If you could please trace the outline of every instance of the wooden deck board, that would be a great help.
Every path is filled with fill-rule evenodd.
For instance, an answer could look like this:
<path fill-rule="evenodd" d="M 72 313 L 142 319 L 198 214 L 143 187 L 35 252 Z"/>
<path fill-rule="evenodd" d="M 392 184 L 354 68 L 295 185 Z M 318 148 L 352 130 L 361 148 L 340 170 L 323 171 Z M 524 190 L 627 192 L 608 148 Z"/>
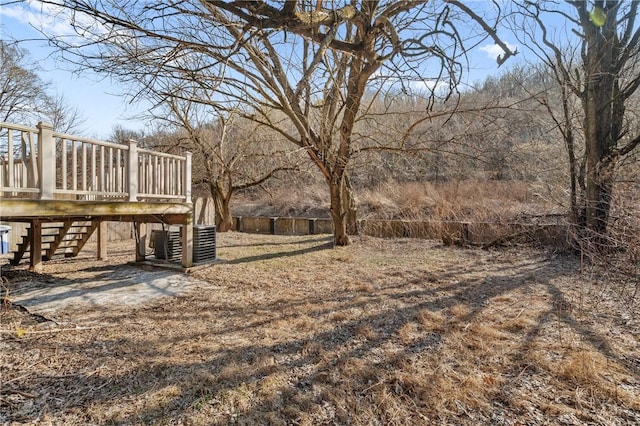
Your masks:
<path fill-rule="evenodd" d="M 98 218 L 102 220 L 125 221 L 136 221 L 155 222 L 162 221 L 166 223 L 183 223 L 185 215 L 192 214 L 192 205 L 184 203 L 150 202 L 69 201 L 65 200 L 28 200 L 0 199 L 0 220 L 10 222 L 30 221 L 37 218 L 52 221 L 65 218 L 69 219 L 80 218 Z"/>

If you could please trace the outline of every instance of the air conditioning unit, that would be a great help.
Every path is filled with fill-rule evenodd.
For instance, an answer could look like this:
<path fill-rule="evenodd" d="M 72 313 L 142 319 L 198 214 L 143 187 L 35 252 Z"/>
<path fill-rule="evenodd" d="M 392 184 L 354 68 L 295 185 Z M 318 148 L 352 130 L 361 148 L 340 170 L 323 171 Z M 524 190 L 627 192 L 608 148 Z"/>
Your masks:
<path fill-rule="evenodd" d="M 154 252 L 154 256 L 158 259 L 173 261 L 180 261 L 182 255 L 181 230 L 174 231 L 164 230 L 153 230 L 152 235 Z M 194 246 L 193 259 L 194 263 L 210 261 L 216 259 L 216 226 L 196 225 L 194 228 Z"/>
<path fill-rule="evenodd" d="M 180 230 L 175 231 L 165 230 L 153 230 L 152 233 L 154 253 L 154 256 L 158 259 L 173 261 L 179 261 L 182 255 L 181 232 Z"/>
<path fill-rule="evenodd" d="M 216 259 L 216 229 L 215 225 L 211 226 L 205 225 L 196 225 L 194 228 L 194 245 L 193 260 L 195 263 L 209 261 Z"/>

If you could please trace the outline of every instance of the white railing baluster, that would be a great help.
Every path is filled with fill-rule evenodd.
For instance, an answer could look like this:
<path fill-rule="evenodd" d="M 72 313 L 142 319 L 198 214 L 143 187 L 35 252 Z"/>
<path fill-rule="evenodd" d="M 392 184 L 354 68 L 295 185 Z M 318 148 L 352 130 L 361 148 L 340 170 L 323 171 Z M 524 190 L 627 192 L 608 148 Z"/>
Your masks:
<path fill-rule="evenodd" d="M 158 166 L 157 187 L 157 194 L 159 195 L 164 193 L 163 183 L 164 169 L 164 158 L 157 156 L 158 160 Z"/>
<path fill-rule="evenodd" d="M 166 194 L 171 195 L 173 195 L 173 168 L 174 160 L 172 159 L 168 159 L 167 182 Z"/>
<path fill-rule="evenodd" d="M 61 159 L 62 157 L 61 164 L 61 189 L 67 190 L 68 186 L 67 165 L 67 140 L 61 137 Z"/>
<path fill-rule="evenodd" d="M 87 191 L 87 147 L 86 143 L 82 142 L 81 143 L 81 175 L 82 191 Z"/>
<path fill-rule="evenodd" d="M 99 157 L 98 180 L 98 190 L 101 192 L 106 192 L 105 183 L 105 147 L 100 145 L 99 152 Z"/>
<path fill-rule="evenodd" d="M 72 140 L 71 139 L 72 161 L 72 188 L 70 188 L 74 191 L 78 191 L 78 182 L 77 175 L 78 171 L 77 164 L 77 148 L 76 141 Z"/>
<path fill-rule="evenodd" d="M 142 168 L 143 168 L 141 176 L 142 182 L 141 188 L 143 193 L 147 193 L 148 191 L 149 179 L 148 173 L 149 169 L 149 156 L 144 154 L 140 154 L 142 155 Z"/>
<path fill-rule="evenodd" d="M 108 182 L 108 186 L 107 191 L 111 192 L 115 192 L 118 190 L 114 188 L 114 183 L 113 178 L 114 180 L 113 169 L 113 148 L 109 146 L 108 153 L 108 168 L 107 172 Z"/>
<path fill-rule="evenodd" d="M 29 152 L 27 146 L 27 138 L 31 138 L 31 134 L 23 132 L 21 134 L 21 151 L 22 163 L 24 171 L 23 172 L 27 177 L 26 187 L 34 187 L 35 185 L 34 175 L 31 171 L 30 164 L 31 163 L 32 153 Z"/>
<path fill-rule="evenodd" d="M 124 192 L 124 188 L 122 186 L 121 172 L 123 167 L 122 162 L 122 151 L 118 149 L 117 151 L 116 149 L 116 156 L 115 177 L 116 191 L 119 192 Z"/>
<path fill-rule="evenodd" d="M 192 202 L 192 152 L 186 152 L 185 168 L 184 173 L 184 192 L 185 202 L 190 203 Z"/>
<path fill-rule="evenodd" d="M 159 173 L 159 163 L 158 161 L 159 159 L 157 155 L 154 155 L 153 158 L 154 163 L 153 172 L 153 183 L 152 188 L 153 186 L 152 193 L 154 195 L 159 193 L 158 179 Z"/>
<path fill-rule="evenodd" d="M 91 167 L 89 177 L 89 188 L 95 191 L 99 190 L 96 186 L 96 160 L 97 156 L 96 145 L 92 143 L 91 148 L 91 157 L 90 155 L 91 163 Z"/>
<path fill-rule="evenodd" d="M 7 150 L 8 148 L 8 171 L 7 169 L 8 177 L 8 186 L 12 188 L 15 186 L 14 167 L 14 157 L 13 138 L 13 134 L 12 129 L 8 129 L 8 145 Z"/>
<path fill-rule="evenodd" d="M 178 166 L 179 162 L 174 159 L 173 163 L 172 184 L 172 195 L 178 195 L 179 193 L 179 187 L 178 183 L 179 179 L 178 174 Z"/>
<path fill-rule="evenodd" d="M 167 159 L 167 169 L 165 175 L 165 193 L 167 194 L 171 194 L 171 186 L 172 166 L 172 161 L 171 159 Z"/>

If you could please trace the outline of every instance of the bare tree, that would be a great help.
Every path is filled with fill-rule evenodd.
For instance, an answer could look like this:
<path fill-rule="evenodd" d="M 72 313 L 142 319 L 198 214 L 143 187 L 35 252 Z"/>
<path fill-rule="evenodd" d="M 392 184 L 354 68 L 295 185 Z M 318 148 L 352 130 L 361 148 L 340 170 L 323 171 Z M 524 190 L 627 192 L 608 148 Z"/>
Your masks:
<path fill-rule="evenodd" d="M 145 148 L 149 148 L 147 141 L 152 138 L 143 131 L 139 130 L 128 129 L 120 125 L 115 125 L 112 129 L 110 137 L 107 139 L 111 142 L 115 143 L 126 144 L 128 140 L 134 140 L 142 144 Z M 157 138 L 157 134 L 153 136 Z"/>
<path fill-rule="evenodd" d="M 70 105 L 63 96 L 50 96 L 51 85 L 39 77 L 27 51 L 21 48 L 15 43 L 0 40 L 0 121 L 11 121 L 32 126 L 38 121 L 46 121 L 53 124 L 54 128 L 62 132 L 69 132 L 76 131 L 84 120 L 78 110 Z"/>
<path fill-rule="evenodd" d="M 282 172 L 297 170 L 302 158 L 297 152 L 286 149 L 291 145 L 280 143 L 272 139 L 277 135 L 260 125 L 239 117 L 234 113 L 225 114 L 214 111 L 201 101 L 207 97 L 202 93 L 197 98 L 199 102 L 193 101 L 184 95 L 180 97 L 168 97 L 153 114 L 155 120 L 175 129 L 170 139 L 178 142 L 164 149 L 186 149 L 193 153 L 194 163 L 193 178 L 195 184 L 203 184 L 207 186 L 215 205 L 215 221 L 218 232 L 223 232 L 233 229 L 233 220 L 231 212 L 231 203 L 233 195 L 238 191 L 262 185 Z M 177 86 L 172 93 L 179 91 Z"/>
<path fill-rule="evenodd" d="M 169 98 L 179 96 L 174 93 L 161 93 L 156 90 L 158 81 L 174 80 L 190 85 L 191 91 L 202 90 L 217 93 L 211 106 L 223 111 L 237 110 L 244 117 L 271 128 L 288 141 L 303 149 L 322 174 L 329 188 L 331 213 L 335 226 L 335 244 L 349 244 L 348 231 L 355 223 L 355 200 L 347 171 L 353 152 L 353 132 L 356 121 L 367 109 L 363 102 L 366 88 L 379 93 L 389 84 L 407 85 L 412 81 L 443 81 L 451 91 L 455 88 L 462 68 L 460 60 L 465 51 L 460 25 L 465 25 L 464 35 L 475 34 L 474 44 L 489 36 L 506 52 L 499 62 L 514 54 L 496 35 L 493 26 L 460 1 L 371 1 L 355 2 L 298 0 L 278 3 L 267 1 L 173 1 L 129 2 L 81 0 L 40 2 L 63 7 L 70 11 L 72 25 L 85 42 L 63 38 L 52 38 L 70 60 L 99 72 L 107 72 L 123 81 L 131 82 L 136 94 L 153 92 Z"/>
<path fill-rule="evenodd" d="M 552 1 L 534 2 L 516 2 L 517 17 L 514 32 L 551 71 L 558 84 L 561 97 L 559 109 L 545 103 L 561 133 L 567 148 L 571 178 L 571 207 L 574 219 L 580 227 L 599 237 L 606 235 L 617 165 L 640 145 L 640 134 L 630 126 L 626 106 L 640 85 L 640 74 L 638 73 L 640 30 L 636 20 L 640 3 L 615 0 L 567 1 L 562 5 Z M 563 39 L 557 39 L 547 24 L 549 16 L 559 20 L 568 28 Z M 581 141 L 585 144 L 583 154 L 577 147 Z M 576 110 L 579 114 L 580 122 L 574 120 Z"/>
<path fill-rule="evenodd" d="M 62 133 L 79 133 L 82 129 L 85 120 L 78 108 L 68 103 L 64 95 L 59 95 L 54 97 L 48 97 L 46 101 L 44 119 L 53 125 L 53 128 Z"/>
<path fill-rule="evenodd" d="M 29 64 L 29 60 L 27 52 L 16 45 L 0 40 L 0 120 L 5 122 L 11 120 L 22 123 L 31 124 L 26 122 L 34 119 L 45 111 L 50 98 L 46 93 L 50 86 L 41 79 Z"/>

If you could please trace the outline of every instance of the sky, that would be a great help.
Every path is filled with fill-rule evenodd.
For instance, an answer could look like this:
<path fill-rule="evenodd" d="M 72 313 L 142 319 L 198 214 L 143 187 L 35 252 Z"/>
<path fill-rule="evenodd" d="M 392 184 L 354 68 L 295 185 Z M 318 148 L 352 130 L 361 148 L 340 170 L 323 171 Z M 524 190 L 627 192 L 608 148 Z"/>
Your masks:
<path fill-rule="evenodd" d="M 128 129 L 140 130 L 146 126 L 134 117 L 147 109 L 145 104 L 132 104 L 120 94 L 121 88 L 108 78 L 91 72 L 74 73 L 71 65 L 55 58 L 53 49 L 43 38 L 42 34 L 35 29 L 44 23 L 45 29 L 56 34 L 68 32 L 70 27 L 65 23 L 43 15 L 34 7 L 29 9 L 27 5 L 0 6 L 0 39 L 20 41 L 20 46 L 28 51 L 30 60 L 42 80 L 51 83 L 50 95 L 63 95 L 65 99 L 72 107 L 76 107 L 85 120 L 81 127 L 82 136 L 106 140 L 112 133 L 114 126 L 118 125 Z M 15 123 L 34 126 L 38 123 Z"/>
<path fill-rule="evenodd" d="M 71 106 L 76 107 L 85 120 L 81 128 L 81 136 L 103 139 L 107 139 L 112 133 L 114 126 L 120 126 L 128 129 L 141 130 L 145 128 L 145 123 L 134 117 L 145 112 L 149 105 L 143 102 L 133 103 L 120 94 L 122 88 L 108 78 L 86 71 L 74 73 L 71 64 L 56 59 L 53 50 L 43 38 L 42 34 L 34 28 L 43 27 L 48 33 L 59 34 L 70 33 L 68 23 L 53 15 L 45 13 L 33 2 L 4 5 L 0 9 L 0 37 L 4 40 L 20 40 L 20 46 L 29 52 L 29 56 L 40 77 L 51 84 L 51 95 L 62 95 Z M 472 84 L 483 79 L 488 75 L 500 73 L 495 58 L 502 52 L 499 47 L 488 42 L 471 53 L 470 60 L 474 68 L 468 72 L 465 80 L 467 84 Z M 507 40 L 509 47 L 517 48 L 516 44 Z M 37 123 L 16 123 L 27 125 L 34 125 Z"/>

